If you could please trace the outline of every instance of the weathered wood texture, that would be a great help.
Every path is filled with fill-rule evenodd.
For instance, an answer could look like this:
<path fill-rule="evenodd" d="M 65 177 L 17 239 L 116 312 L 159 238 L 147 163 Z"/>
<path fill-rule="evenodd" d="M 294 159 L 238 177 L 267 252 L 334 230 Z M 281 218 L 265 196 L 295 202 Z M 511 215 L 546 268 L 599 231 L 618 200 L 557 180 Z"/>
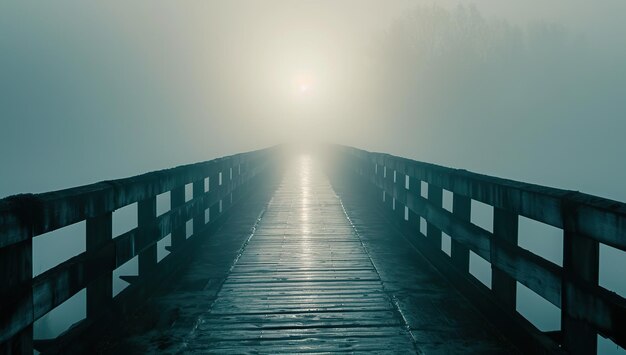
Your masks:
<path fill-rule="evenodd" d="M 99 183 L 50 193 L 18 195 L 0 200 L 0 278 L 2 282 L 0 289 L 0 352 L 32 352 L 32 323 L 81 290 L 87 288 L 87 319 L 93 318 L 111 303 L 111 271 L 139 254 L 139 280 L 146 278 L 156 266 L 156 243 L 171 232 L 175 248 L 185 243 L 184 227 L 187 220 L 194 219 L 194 236 L 200 235 L 211 223 L 204 223 L 205 210 L 210 209 L 212 216 L 217 217 L 232 205 L 234 196 L 240 198 L 255 180 L 274 166 L 274 161 L 279 155 L 276 148 L 246 153 L 123 179 Z M 33 278 L 32 273 L 32 238 L 83 220 L 87 221 L 87 251 L 68 260 Z M 138 202 L 138 227 L 111 240 L 111 215 L 114 210 Z M 172 191 L 172 210 L 156 217 L 156 195 Z M 204 191 L 204 178 L 213 178 L 223 174 L 220 183 L 212 185 L 208 191 Z M 194 183 L 194 197 L 188 201 L 184 201 L 184 185 Z"/>
<path fill-rule="evenodd" d="M 210 309 L 199 317 L 198 325 L 185 342 L 184 352 L 242 354 L 246 353 L 357 352 L 365 351 L 399 353 L 412 353 L 416 351 L 405 323 L 385 290 L 378 274 L 343 211 L 340 201 L 321 172 L 304 160 L 302 165 L 288 169 L 284 179 L 271 200 L 256 229 L 223 285 Z"/>
<path fill-rule="evenodd" d="M 320 171 L 320 164 L 289 165 L 285 178 L 268 184 L 270 188 L 257 190 L 208 238 L 202 238 L 188 255 L 189 263 L 163 284 L 141 308 L 128 317 L 122 317 L 104 332 L 94 332 L 97 339 L 83 337 L 82 344 L 74 342 L 62 350 L 67 353 L 130 354 L 159 353 L 299 353 L 303 352 L 380 353 L 517 353 L 517 349 L 500 335 L 403 237 L 376 208 L 365 204 L 366 200 L 345 195 L 337 197 Z"/>
<path fill-rule="evenodd" d="M 626 347 L 626 300 L 598 285 L 600 244 L 626 251 L 626 204 L 589 195 L 507 180 L 347 147 L 333 146 L 328 150 L 337 163 L 333 168 L 350 181 L 357 191 L 371 195 L 389 218 L 432 263 L 483 310 L 500 320 L 504 328 L 514 323 L 526 333 L 517 336 L 517 343 L 531 342 L 552 352 L 562 348 L 570 352 L 595 353 L 597 333 Z M 19 195 L 0 200 L 0 325 L 0 353 L 23 353 L 32 351 L 32 323 L 81 290 L 87 288 L 87 318 L 82 324 L 95 321 L 108 305 L 114 309 L 132 308 L 128 291 L 111 298 L 111 271 L 139 255 L 139 276 L 129 280 L 142 298 L 150 295 L 147 287 L 141 286 L 166 271 L 174 257 L 190 251 L 185 232 L 186 221 L 193 220 L 193 240 L 220 221 L 272 169 L 281 157 L 281 148 L 272 148 L 127 178 L 49 193 Z M 279 190 L 263 223 L 223 287 L 222 294 L 199 327 L 210 343 L 222 350 L 283 344 L 294 350 L 336 349 L 337 341 L 349 338 L 347 350 L 402 349 L 417 342 L 408 342 L 397 311 L 376 271 L 349 224 L 337 217 L 338 201 L 316 177 L 307 188 L 292 181 Z M 86 221 L 86 251 L 32 278 L 32 238 L 80 221 Z M 516 282 L 520 282 L 562 310 L 562 330 L 558 337 L 544 335 L 515 312 Z M 517 245 L 519 215 L 563 230 L 563 268 Z M 115 210 L 136 202 L 138 206 L 138 227 L 112 239 L 111 216 Z M 493 274 L 491 290 L 476 281 L 468 272 L 470 250 L 491 263 Z M 493 233 L 471 223 L 471 199 L 485 203 L 494 208 Z M 155 244 L 170 233 L 172 237 L 171 254 L 156 263 Z M 156 217 L 156 195 L 171 191 L 171 210 Z M 442 232 L 451 237 L 451 258 L 441 251 Z M 442 207 L 442 191 L 453 193 L 452 213 Z M 186 184 L 193 184 L 193 199 L 185 201 Z M 420 196 L 420 183 L 428 183 L 428 197 Z M 426 220 L 426 234 L 420 233 L 420 217 Z M 383 334 L 393 340 L 393 345 L 385 345 Z M 195 350 L 203 351 L 201 342 L 195 342 Z M 241 342 L 229 336 L 234 333 Z"/>
<path fill-rule="evenodd" d="M 388 211 L 388 215 L 364 193 L 355 190 L 355 183 L 353 179 L 342 180 L 334 176 L 331 180 L 334 189 L 339 195 L 347 215 L 358 234 L 383 283 L 385 293 L 393 299 L 414 339 L 420 354 L 517 354 L 521 350 L 510 341 L 506 339 L 500 330 L 488 322 L 465 297 L 460 295 L 453 286 L 420 251 L 425 250 L 415 248 L 399 229 L 389 219 L 398 219 L 398 214 L 393 211 Z M 426 245 L 432 245 L 427 238 L 423 238 Z M 404 210 L 399 220 L 405 221 Z M 395 211 L 402 210 L 401 206 L 397 205 Z"/>
<path fill-rule="evenodd" d="M 597 333 L 610 338 L 622 347 L 626 346 L 626 300 L 618 295 L 598 286 L 598 244 L 602 243 L 626 251 L 626 204 L 580 193 L 502 179 L 415 161 L 380 153 L 373 153 L 349 147 L 332 146 L 328 154 L 336 159 L 336 166 L 342 167 L 350 179 L 365 181 L 373 196 L 384 196 L 394 200 L 395 208 L 408 208 L 410 216 L 423 217 L 428 223 L 426 240 L 439 242 L 440 230 L 452 238 L 453 258 L 448 260 L 471 279 L 466 266 L 466 250 L 472 251 L 491 263 L 493 271 L 493 290 L 483 287 L 503 309 L 514 310 L 516 281 L 520 282 L 562 310 L 564 348 L 571 351 L 595 352 Z M 560 267 L 517 245 L 517 216 L 523 216 L 564 230 L 564 266 Z M 492 233 L 469 222 L 471 198 L 494 207 L 494 228 Z M 454 193 L 453 213 L 441 207 L 440 188 Z M 428 183 L 428 198 L 420 197 L 420 181 Z M 411 182 L 409 188 L 394 182 L 391 176 L 404 180 L 407 175 Z M 411 234 L 420 237 L 419 225 Z M 440 244 L 434 250 L 443 255 Z M 402 219 L 402 225 L 411 225 Z"/>

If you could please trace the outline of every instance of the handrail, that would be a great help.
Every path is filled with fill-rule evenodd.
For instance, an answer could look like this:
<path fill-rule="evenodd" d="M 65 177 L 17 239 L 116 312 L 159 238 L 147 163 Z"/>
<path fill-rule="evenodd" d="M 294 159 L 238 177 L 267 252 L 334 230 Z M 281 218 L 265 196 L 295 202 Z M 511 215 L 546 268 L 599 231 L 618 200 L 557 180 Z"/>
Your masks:
<path fill-rule="evenodd" d="M 574 191 L 563 190 L 498 178 L 344 146 L 330 146 L 331 154 L 339 160 L 353 185 L 359 182 L 412 237 L 420 235 L 420 217 L 426 220 L 426 235 L 415 239 L 425 248 L 427 257 L 441 259 L 492 299 L 509 314 L 516 314 L 516 283 L 520 282 L 561 309 L 562 329 L 556 342 L 567 350 L 588 353 L 595 353 L 597 333 L 610 338 L 622 347 L 626 346 L 626 299 L 599 286 L 599 245 L 605 244 L 626 252 L 626 204 Z M 216 213 L 226 212 L 249 191 L 272 166 L 279 148 L 275 147 L 131 177 L 48 193 L 18 195 L 0 200 L 0 317 L 0 353 L 32 348 L 32 326 L 35 321 L 81 290 L 87 288 L 87 320 L 94 320 L 118 298 L 111 297 L 112 271 L 134 257 L 139 259 L 139 279 L 144 280 L 154 274 L 155 268 L 180 254 L 187 242 L 185 227 L 186 221 L 193 220 L 193 240 L 216 221 L 205 223 L 204 213 L 207 208 Z M 32 277 L 32 238 L 81 221 L 86 221 L 86 251 L 59 264 L 36 277 Z M 519 215 L 563 230 L 563 267 L 559 266 L 517 245 Z M 135 202 L 138 209 L 138 227 L 112 238 L 112 212 Z M 472 281 L 469 271 L 470 250 L 491 263 L 493 275 L 491 289 Z M 471 199 L 493 206 L 493 232 L 471 223 Z M 171 233 L 171 254 L 157 264 L 156 243 Z M 171 195 L 171 210 L 156 216 L 156 196 L 169 191 Z M 451 255 L 449 259 L 441 250 L 442 231 L 452 238 Z M 443 189 L 453 193 L 453 211 L 443 208 Z M 185 187 L 193 184 L 193 198 L 185 202 Z M 427 198 L 420 195 L 421 181 L 428 183 Z M 211 189 L 205 191 L 205 181 L 208 177 Z M 410 218 L 404 218 L 405 207 Z"/>
<path fill-rule="evenodd" d="M 112 271 L 135 256 L 139 256 L 139 279 L 147 277 L 157 266 L 156 243 L 171 233 L 171 254 L 159 263 L 166 261 L 186 244 L 185 223 L 193 218 L 194 229 L 190 240 L 199 235 L 246 193 L 253 183 L 271 168 L 278 146 L 262 150 L 238 154 L 208 161 L 149 173 L 133 177 L 109 181 L 53 192 L 17 195 L 0 200 L 0 279 L 4 282 L 0 286 L 0 353 L 29 351 L 32 347 L 32 326 L 35 321 L 82 289 L 87 288 L 87 319 L 97 317 L 112 301 Z M 32 277 L 32 238 L 81 221 L 86 221 L 86 251 L 61 263 L 39 275 Z M 135 203 L 138 207 L 138 227 L 112 238 L 112 211 Z M 169 191 L 171 195 L 171 210 L 156 216 L 156 196 Z M 185 187 L 193 183 L 193 198 L 185 202 Z M 205 209 L 211 209 L 211 220 L 205 224 Z M 204 182 L 208 177 L 210 185 L 207 191 Z"/>
<path fill-rule="evenodd" d="M 345 146 L 332 146 L 331 151 L 348 171 L 350 179 L 366 181 L 369 190 L 376 191 L 375 196 L 400 224 L 411 227 L 411 234 L 420 235 L 419 216 L 427 221 L 427 231 L 424 240 L 430 251 L 441 250 L 441 233 L 444 232 L 452 238 L 452 251 L 448 263 L 469 278 L 469 250 L 491 263 L 493 275 L 491 290 L 481 285 L 501 306 L 515 314 L 517 280 L 562 310 L 561 344 L 567 349 L 585 353 L 596 352 L 596 337 L 598 333 L 610 338 L 622 347 L 626 346 L 626 299 L 598 285 L 599 271 L 599 247 L 601 243 L 626 251 L 626 204 L 578 192 L 558 189 L 493 177 L 412 160 L 381 153 L 376 153 Z M 563 267 L 556 265 L 529 251 L 518 246 L 518 223 L 520 215 L 542 223 L 564 229 Z M 470 223 L 471 199 L 493 206 L 493 233 Z M 453 193 L 453 212 L 442 207 L 443 189 Z M 420 197 L 421 180 L 428 184 L 428 197 Z M 404 210 L 405 205 L 410 215 L 409 221 L 405 220 Z M 409 180 L 408 188 L 405 183 L 406 175 Z"/>

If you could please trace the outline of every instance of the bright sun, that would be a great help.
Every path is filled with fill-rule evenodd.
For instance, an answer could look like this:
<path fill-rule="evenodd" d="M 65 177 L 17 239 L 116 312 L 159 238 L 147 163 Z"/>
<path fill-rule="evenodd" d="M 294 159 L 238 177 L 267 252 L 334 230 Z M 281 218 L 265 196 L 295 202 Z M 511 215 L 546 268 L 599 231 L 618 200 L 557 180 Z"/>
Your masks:
<path fill-rule="evenodd" d="M 302 74 L 298 76 L 297 77 L 295 81 L 295 82 L 297 89 L 301 94 L 305 94 L 311 91 L 311 90 L 313 86 L 313 79 L 310 75 Z"/>

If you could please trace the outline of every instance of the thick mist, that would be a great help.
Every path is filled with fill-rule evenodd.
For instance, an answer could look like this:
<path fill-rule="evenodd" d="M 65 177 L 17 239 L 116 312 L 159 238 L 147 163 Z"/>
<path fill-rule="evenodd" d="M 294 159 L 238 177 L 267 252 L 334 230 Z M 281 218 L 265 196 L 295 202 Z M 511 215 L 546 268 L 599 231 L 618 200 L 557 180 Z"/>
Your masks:
<path fill-rule="evenodd" d="M 487 18 L 475 7 L 461 7 L 451 10 L 430 6 L 417 8 L 394 22 L 388 31 L 374 43 L 372 71 L 376 73 L 380 90 L 376 92 L 378 115 L 388 118 L 379 127 L 380 138 L 372 140 L 377 149 L 395 152 L 401 155 L 505 177 L 583 191 L 623 200 L 626 196 L 622 183 L 626 177 L 626 171 L 620 162 L 626 149 L 621 138 L 625 129 L 626 57 L 623 26 L 615 29 L 610 38 L 599 38 L 597 33 L 577 32 L 557 23 L 534 22 L 524 26 L 514 25 L 502 19 Z"/>
<path fill-rule="evenodd" d="M 588 1 L 442 1 L 276 1 L 101 2 L 58 1 L 53 3 L 3 2 L 0 6 L 0 198 L 21 192 L 42 192 L 128 176 L 288 142 L 328 142 L 344 144 L 496 176 L 590 193 L 626 202 L 626 168 L 624 164 L 626 119 L 626 2 L 616 0 Z M 620 252 L 606 258 L 622 264 L 604 263 L 605 276 L 623 296 L 626 287 L 616 265 L 625 264 Z M 66 245 L 49 244 L 40 262 L 56 247 L 73 255 L 85 246 L 66 237 Z M 559 259 L 560 246 L 551 249 L 540 241 L 533 246 Z M 83 233 L 78 225 L 74 235 Z"/>
<path fill-rule="evenodd" d="M 376 2 L 346 1 L 341 3 L 272 1 L 268 2 L 191 2 L 181 4 L 87 4 L 69 1 L 52 4 L 4 3 L 0 12 L 0 90 L 2 165 L 0 195 L 50 190 L 139 173 L 289 141 L 313 140 L 342 143 L 510 178 L 583 191 L 620 200 L 626 199 L 622 183 L 626 176 L 620 160 L 625 150 L 620 138 L 625 128 L 626 30 L 618 18 L 625 6 L 620 1 L 604 1 L 600 4 L 560 1 L 544 7 L 537 2 L 510 4 L 487 0 L 468 5 L 451 2 L 395 2 L 391 5 Z M 301 80 L 307 81 L 307 92 L 300 92 Z"/>
<path fill-rule="evenodd" d="M 214 2 L 190 1 L 183 5 L 164 2 L 124 3 L 87 3 L 75 1 L 48 3 L 2 3 L 0 10 L 0 85 L 1 149 L 0 197 L 19 192 L 38 192 L 140 173 L 300 139 L 306 129 L 314 129 L 312 139 L 337 130 L 334 124 L 340 115 L 328 116 L 344 105 L 346 88 L 354 84 L 353 61 L 362 59 L 358 51 L 375 27 L 382 29 L 402 11 L 398 8 L 352 1 L 339 4 L 283 1 L 264 2 Z M 300 94 L 297 80 L 309 75 L 314 86 L 305 96 Z M 331 138 L 338 141 L 340 135 L 335 134 Z"/>

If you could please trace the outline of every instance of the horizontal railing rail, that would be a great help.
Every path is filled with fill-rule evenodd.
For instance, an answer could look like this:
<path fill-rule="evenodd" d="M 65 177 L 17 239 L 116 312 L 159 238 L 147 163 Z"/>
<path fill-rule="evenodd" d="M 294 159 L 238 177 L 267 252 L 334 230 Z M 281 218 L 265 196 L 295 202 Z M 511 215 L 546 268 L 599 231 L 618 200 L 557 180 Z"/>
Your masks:
<path fill-rule="evenodd" d="M 0 286 L 0 353 L 19 353 L 32 351 L 33 323 L 81 290 L 86 288 L 87 320 L 97 317 L 113 302 L 112 289 L 112 271 L 138 255 L 138 279 L 146 278 L 157 266 L 157 242 L 171 234 L 170 254 L 164 260 L 177 254 L 187 242 L 186 223 L 193 219 L 193 234 L 190 239 L 200 234 L 235 202 L 247 194 L 255 181 L 270 169 L 277 156 L 278 147 L 274 147 L 131 177 L 48 193 L 16 195 L 0 200 L 0 279 L 4 282 Z M 32 238 L 82 221 L 86 221 L 86 251 L 61 263 L 33 278 Z M 112 214 L 115 210 L 137 203 L 137 227 L 114 238 L 112 232 Z M 157 196 L 170 191 L 170 210 L 158 216 L 156 212 Z M 192 183 L 193 197 L 185 202 L 185 187 Z M 205 212 L 209 208 L 212 220 L 205 224 Z"/>
<path fill-rule="evenodd" d="M 463 170 L 449 168 L 380 153 L 375 153 L 344 146 L 333 146 L 331 152 L 347 170 L 351 179 L 360 179 L 368 182 L 368 189 L 375 191 L 375 196 L 401 225 L 413 227 L 411 234 L 420 234 L 420 217 L 426 220 L 425 244 L 441 252 L 442 231 L 451 237 L 451 256 L 446 260 L 457 270 L 469 277 L 469 250 L 491 263 L 492 271 L 492 286 L 486 290 L 500 306 L 516 314 L 516 282 L 523 284 L 548 301 L 561 309 L 561 328 L 557 343 L 569 351 L 577 353 L 596 353 L 597 333 L 609 338 L 622 347 L 626 346 L 626 300 L 617 294 L 599 286 L 599 245 L 604 244 L 626 252 L 626 204 L 578 192 L 557 189 L 478 174 Z M 517 245 L 519 215 L 563 230 L 563 267 L 557 265 Z M 493 207 L 493 233 L 470 222 L 471 200 L 479 201 Z M 443 189 L 450 191 L 453 197 L 452 212 L 442 207 Z M 427 182 L 427 198 L 420 195 L 421 182 Z"/>

